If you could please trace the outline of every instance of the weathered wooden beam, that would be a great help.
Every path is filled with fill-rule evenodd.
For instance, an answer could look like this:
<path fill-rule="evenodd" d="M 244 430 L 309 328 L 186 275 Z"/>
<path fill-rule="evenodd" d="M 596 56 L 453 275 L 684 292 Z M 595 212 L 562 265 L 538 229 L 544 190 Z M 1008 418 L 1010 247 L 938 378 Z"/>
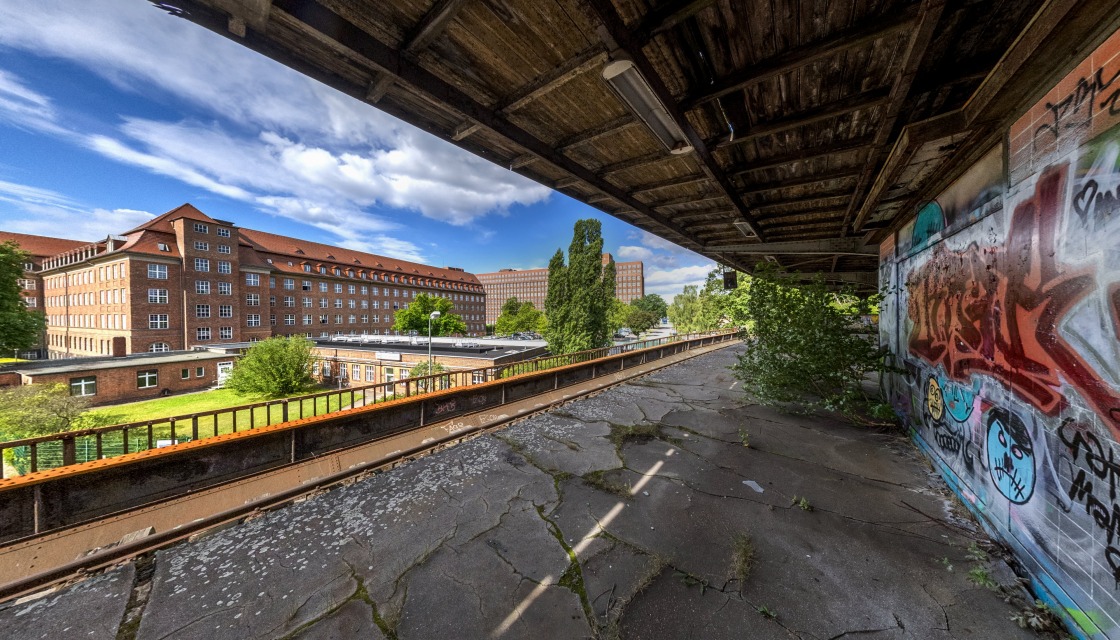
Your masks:
<path fill-rule="evenodd" d="M 378 72 L 370 84 L 366 94 L 366 100 L 373 104 L 378 103 L 392 85 L 395 79 L 393 75 L 382 72 Z"/>
<path fill-rule="evenodd" d="M 630 191 L 631 196 L 635 195 L 663 189 L 684 186 L 699 183 L 709 182 L 712 179 L 706 175 L 700 176 L 690 175 L 637 186 Z"/>
<path fill-rule="evenodd" d="M 756 125 L 741 133 L 727 134 L 708 141 L 709 147 L 722 148 L 755 140 L 761 137 L 775 134 L 832 119 L 860 110 L 875 107 L 888 102 L 890 94 L 890 87 L 883 87 L 850 96 L 800 112 L 795 112 L 773 120 Z"/>
<path fill-rule="evenodd" d="M 839 51 L 851 49 L 894 34 L 908 27 L 916 17 L 915 6 L 909 5 L 901 10 L 875 20 L 865 21 L 858 26 L 838 33 L 825 40 L 795 48 L 760 64 L 752 65 L 742 73 L 718 80 L 711 86 L 699 89 L 680 102 L 684 111 L 744 88 L 799 68 L 833 55 Z"/>
<path fill-rule="evenodd" d="M 510 170 L 513 170 L 525 167 L 536 162 L 538 158 L 532 154 L 524 154 L 511 159 L 509 166 Z"/>
<path fill-rule="evenodd" d="M 628 196 L 624 190 L 609 182 L 602 176 L 558 153 L 553 147 L 506 119 L 459 88 L 424 68 L 409 56 L 385 44 L 324 6 L 299 0 L 274 0 L 272 11 L 286 14 L 283 19 L 299 25 L 312 38 L 330 40 L 361 58 L 373 68 L 393 74 L 399 83 L 422 96 L 432 99 L 463 119 L 478 123 L 496 135 L 536 156 L 556 170 L 578 179 L 621 203 L 624 209 L 634 210 L 672 235 L 681 237 L 690 246 L 695 246 L 675 223 L 649 206 Z M 357 91 L 353 84 L 314 70 L 297 59 L 289 59 L 299 68 L 352 96 Z M 250 31 L 243 40 L 245 45 L 273 56 L 281 57 L 271 42 Z M 225 17 L 215 24 L 213 12 L 203 11 L 187 17 L 219 33 L 226 31 Z M 176 0 L 181 4 L 201 6 L 191 0 Z"/>
<path fill-rule="evenodd" d="M 432 9 L 427 12 L 421 20 L 413 29 L 405 40 L 402 51 L 409 53 L 417 53 L 425 48 L 440 35 L 462 7 L 467 0 L 437 0 Z"/>
<path fill-rule="evenodd" d="M 669 161 L 678 158 L 659 150 L 640 156 L 600 167 L 597 172 L 599 175 L 604 176 L 636 168 Z"/>
<path fill-rule="evenodd" d="M 718 201 L 727 201 L 727 195 L 720 193 L 718 194 L 712 194 L 704 196 L 685 196 L 672 199 L 661 202 L 650 204 L 656 209 L 682 205 L 683 204 L 697 204 Z"/>
<path fill-rule="evenodd" d="M 736 207 L 742 219 L 758 237 L 762 238 L 762 231 L 754 224 L 752 215 L 746 204 L 740 199 L 723 169 L 713 156 L 703 140 L 699 135 L 644 53 L 643 43 L 629 31 L 616 10 L 612 0 L 586 0 L 601 21 L 607 38 L 617 45 L 619 50 L 627 54 L 671 117 L 687 138 L 700 164 L 709 173 L 730 202 Z"/>
<path fill-rule="evenodd" d="M 579 184 L 580 182 L 578 179 L 569 177 L 567 178 L 562 178 L 556 181 L 552 188 L 559 190 L 566 189 Z"/>
<path fill-rule="evenodd" d="M 799 218 L 807 216 L 821 216 L 834 217 L 842 219 L 847 208 L 834 208 L 825 210 L 815 210 L 796 212 L 782 212 L 766 215 L 761 215 L 758 217 L 760 224 L 766 225 L 779 224 L 785 224 L 781 221 L 792 218 Z"/>
<path fill-rule="evenodd" d="M 848 224 L 864 201 L 872 176 L 878 165 L 886 144 L 893 134 L 895 123 L 906 100 L 923 58 L 933 37 L 947 0 L 922 0 L 917 27 L 913 31 L 902 59 L 901 69 L 891 90 L 890 104 L 884 117 L 877 128 L 873 149 L 869 154 L 864 170 L 859 177 L 845 219 L 843 234 L 847 233 Z"/>
<path fill-rule="evenodd" d="M 760 183 L 748 184 L 740 193 L 744 195 L 758 195 L 773 191 L 789 188 L 801 187 L 813 184 L 840 179 L 850 178 L 859 175 L 860 167 L 844 167 L 821 173 L 805 175 L 768 183 Z"/>
<path fill-rule="evenodd" d="M 762 211 L 771 209 L 805 205 L 818 204 L 826 201 L 841 205 L 847 204 L 847 199 L 851 197 L 850 190 L 846 189 L 817 193 L 808 194 L 802 197 L 756 203 L 754 206 L 755 211 L 759 212 L 760 217 Z"/>
<path fill-rule="evenodd" d="M 577 77 L 601 66 L 607 61 L 608 55 L 601 47 L 597 46 L 585 51 L 551 70 L 515 92 L 515 97 L 509 99 L 499 110 L 502 114 L 509 114 L 521 108 L 551 92 Z"/>
<path fill-rule="evenodd" d="M 675 26 L 686 19 L 714 4 L 716 0 L 676 0 L 671 2 L 663 3 L 648 13 L 641 21 L 639 25 L 634 31 L 636 38 L 644 44 L 657 35 Z"/>
<path fill-rule="evenodd" d="M 593 142 L 601 138 L 640 124 L 638 120 L 632 115 L 626 114 L 591 129 L 574 134 L 561 140 L 554 145 L 557 150 L 563 153 L 580 145 Z"/>
<path fill-rule="evenodd" d="M 729 174 L 733 176 L 740 176 L 755 171 L 781 167 L 796 162 L 816 159 L 850 151 L 867 148 L 873 143 L 873 136 L 867 136 L 858 138 L 842 140 L 826 145 L 798 149 L 782 154 L 756 160 L 748 164 L 730 167 Z"/>
<path fill-rule="evenodd" d="M 454 141 L 460 141 L 468 137 L 483 128 L 480 124 L 468 121 L 458 125 L 450 137 Z"/>
<path fill-rule="evenodd" d="M 714 216 L 725 216 L 729 221 L 736 212 L 733 208 L 727 207 L 717 207 L 717 208 L 689 211 L 684 211 L 671 214 L 672 219 L 677 222 L 685 222 L 691 220 L 708 218 Z"/>
<path fill-rule="evenodd" d="M 749 244 L 711 245 L 703 247 L 706 252 L 722 252 L 734 254 L 761 255 L 812 255 L 816 254 L 869 255 L 878 255 L 878 246 L 863 245 L 859 240 L 852 238 L 817 240 L 812 241 L 768 242 Z"/>

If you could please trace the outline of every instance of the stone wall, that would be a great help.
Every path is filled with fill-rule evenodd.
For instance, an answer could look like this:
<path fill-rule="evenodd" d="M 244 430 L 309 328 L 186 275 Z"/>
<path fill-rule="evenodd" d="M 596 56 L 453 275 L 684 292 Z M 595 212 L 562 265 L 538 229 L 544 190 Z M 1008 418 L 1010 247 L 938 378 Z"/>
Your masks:
<path fill-rule="evenodd" d="M 988 528 L 1009 545 L 1034 579 L 1036 588 L 1084 637 L 1120 639 L 1120 445 L 1120 152 L 1120 33 L 1114 35 L 1016 122 L 997 146 L 944 192 L 919 210 L 915 220 L 881 245 L 880 281 L 887 294 L 881 316 L 881 335 L 906 373 L 893 377 L 888 388 L 893 403 L 905 417 L 915 437 L 958 494 Z"/>

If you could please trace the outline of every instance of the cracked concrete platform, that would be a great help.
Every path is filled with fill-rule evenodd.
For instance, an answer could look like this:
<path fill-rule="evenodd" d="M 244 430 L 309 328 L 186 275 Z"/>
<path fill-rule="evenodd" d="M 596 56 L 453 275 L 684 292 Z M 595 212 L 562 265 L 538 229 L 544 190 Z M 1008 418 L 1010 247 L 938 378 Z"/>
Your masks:
<path fill-rule="evenodd" d="M 158 553 L 141 571 L 131 563 L 30 601 L 0 605 L 0 638 L 206 639 L 223 638 L 798 638 L 803 639 L 1032 638 L 1009 619 L 1015 611 L 1000 592 L 975 585 L 966 576 L 977 565 L 1002 576 L 1001 566 L 978 559 L 984 536 L 955 513 L 946 491 L 908 442 L 901 436 L 875 433 L 823 417 L 789 416 L 747 403 L 729 371 L 739 346 L 694 358 L 392 470 L 368 477 Z M 754 563 L 744 580 L 734 572 L 735 540 L 746 538 L 754 548 Z"/>

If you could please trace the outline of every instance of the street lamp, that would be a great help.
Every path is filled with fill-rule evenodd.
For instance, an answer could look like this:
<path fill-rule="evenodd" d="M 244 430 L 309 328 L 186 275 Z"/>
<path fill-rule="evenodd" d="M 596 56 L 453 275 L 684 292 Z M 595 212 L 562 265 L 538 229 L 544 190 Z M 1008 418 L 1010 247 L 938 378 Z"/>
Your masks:
<path fill-rule="evenodd" d="M 428 374 L 430 377 L 433 373 L 432 368 L 432 321 L 439 319 L 441 315 L 440 311 L 432 311 L 429 316 L 428 333 Z"/>

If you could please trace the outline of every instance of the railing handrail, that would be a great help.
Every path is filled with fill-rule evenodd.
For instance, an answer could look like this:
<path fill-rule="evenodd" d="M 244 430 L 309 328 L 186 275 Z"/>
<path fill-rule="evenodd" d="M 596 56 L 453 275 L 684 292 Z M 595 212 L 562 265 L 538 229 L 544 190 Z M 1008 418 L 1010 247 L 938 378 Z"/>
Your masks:
<path fill-rule="evenodd" d="M 156 418 L 0 442 L 0 455 L 4 450 L 50 442 L 64 441 L 162 424 L 180 424 L 184 421 L 193 422 L 200 418 L 213 417 L 270 406 L 285 405 L 332 396 L 362 392 L 364 401 L 365 392 L 374 388 L 374 403 L 377 403 L 376 388 L 383 388 L 387 393 L 394 393 L 401 385 L 405 385 L 405 395 L 412 395 L 409 388 L 415 383 L 417 395 L 436 392 L 441 389 L 419 390 L 423 381 L 463 376 L 467 386 L 501 378 L 532 374 L 541 370 L 539 364 L 547 360 L 555 362 L 548 369 L 594 359 L 617 356 L 626 353 L 692 339 L 736 333 L 738 329 L 684 334 L 557 355 L 548 355 L 514 363 L 436 373 L 425 376 L 317 392 L 312 394 L 269 400 L 207 411 Z M 484 372 L 482 381 L 475 384 L 473 375 L 478 372 Z M 256 428 L 252 424 L 248 429 Z M 516 373 L 508 374 L 513 369 Z"/>

